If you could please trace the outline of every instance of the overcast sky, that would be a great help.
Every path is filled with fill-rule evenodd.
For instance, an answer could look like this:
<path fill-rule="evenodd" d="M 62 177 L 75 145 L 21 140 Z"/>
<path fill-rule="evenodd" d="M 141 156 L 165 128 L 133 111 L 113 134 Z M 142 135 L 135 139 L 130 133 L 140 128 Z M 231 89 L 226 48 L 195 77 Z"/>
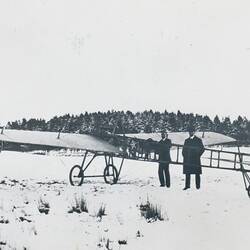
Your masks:
<path fill-rule="evenodd" d="M 90 0 L 9 0 L 0 2 L 0 110 L 0 123 L 21 118 L 40 117 L 48 119 L 55 115 L 70 113 L 76 114 L 86 111 L 128 110 L 141 111 L 146 109 L 191 112 L 203 114 L 236 117 L 240 115 L 250 118 L 250 1 L 214 0 Z"/>

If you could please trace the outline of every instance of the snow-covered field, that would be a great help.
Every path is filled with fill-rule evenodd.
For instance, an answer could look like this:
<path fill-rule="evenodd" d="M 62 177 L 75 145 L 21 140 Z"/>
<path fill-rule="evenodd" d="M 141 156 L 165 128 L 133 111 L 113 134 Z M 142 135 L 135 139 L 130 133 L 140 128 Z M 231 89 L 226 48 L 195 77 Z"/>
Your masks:
<path fill-rule="evenodd" d="M 107 249 L 156 250 L 160 249 L 179 250 L 212 250 L 249 249 L 250 241 L 249 233 L 250 217 L 250 201 L 244 189 L 242 177 L 240 173 L 230 171 L 203 169 L 201 190 L 194 189 L 194 182 L 192 178 L 192 189 L 183 192 L 184 180 L 181 166 L 171 166 L 171 189 L 159 187 L 157 172 L 157 164 L 132 161 L 125 161 L 120 182 L 115 185 L 106 185 L 102 178 L 89 179 L 80 187 L 71 187 L 67 177 L 70 169 L 74 164 L 81 164 L 81 158 L 75 157 L 42 156 L 15 152 L 1 152 L 0 157 L 0 249 L 54 249 L 66 250 L 77 249 Z M 147 222 L 145 218 L 141 216 L 140 205 L 146 204 L 147 200 L 161 209 L 164 221 Z M 87 204 L 88 213 L 68 213 L 80 198 L 84 198 Z M 104 166 L 104 159 L 98 159 L 93 162 L 92 172 L 102 173 Z M 50 206 L 48 214 L 38 212 L 40 207 L 46 203 Z M 105 207 L 105 215 L 101 218 L 96 215 L 101 206 Z"/>

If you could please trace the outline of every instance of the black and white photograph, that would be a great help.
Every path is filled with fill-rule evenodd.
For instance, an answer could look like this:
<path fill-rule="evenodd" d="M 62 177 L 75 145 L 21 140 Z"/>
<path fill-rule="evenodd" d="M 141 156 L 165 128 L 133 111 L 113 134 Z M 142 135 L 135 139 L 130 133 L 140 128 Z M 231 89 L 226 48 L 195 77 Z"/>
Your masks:
<path fill-rule="evenodd" d="M 0 5 L 0 250 L 248 250 L 250 245 L 249 229 L 250 223 L 250 29 L 250 2 L 246 0 L 233 1 L 219 0 L 68 0 L 1 0 Z"/>

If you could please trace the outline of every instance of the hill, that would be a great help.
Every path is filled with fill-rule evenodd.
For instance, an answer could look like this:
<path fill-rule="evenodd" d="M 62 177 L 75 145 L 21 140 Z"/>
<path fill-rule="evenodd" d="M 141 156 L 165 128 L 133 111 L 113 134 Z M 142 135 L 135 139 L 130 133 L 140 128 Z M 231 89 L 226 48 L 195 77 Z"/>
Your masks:
<path fill-rule="evenodd" d="M 35 130 L 46 131 L 56 131 L 63 130 L 63 132 L 84 133 L 92 133 L 101 129 L 112 130 L 115 128 L 115 133 L 136 133 L 143 132 L 147 133 L 158 132 L 165 129 L 173 132 L 186 131 L 189 125 L 193 124 L 198 131 L 211 131 L 221 133 L 232 137 L 238 140 L 243 144 L 250 144 L 250 121 L 245 117 L 239 116 L 236 120 L 231 121 L 230 117 L 219 118 L 217 115 L 213 119 L 206 115 L 202 115 L 190 113 L 183 113 L 179 111 L 176 113 L 166 111 L 162 112 L 148 110 L 150 111 L 138 112 L 134 113 L 130 111 L 119 111 L 97 112 L 90 113 L 86 112 L 78 115 L 74 115 L 66 114 L 62 116 L 56 116 L 47 121 L 43 119 L 32 119 L 26 120 L 25 118 L 21 120 L 9 122 L 8 123 L 7 127 L 13 129 Z"/>

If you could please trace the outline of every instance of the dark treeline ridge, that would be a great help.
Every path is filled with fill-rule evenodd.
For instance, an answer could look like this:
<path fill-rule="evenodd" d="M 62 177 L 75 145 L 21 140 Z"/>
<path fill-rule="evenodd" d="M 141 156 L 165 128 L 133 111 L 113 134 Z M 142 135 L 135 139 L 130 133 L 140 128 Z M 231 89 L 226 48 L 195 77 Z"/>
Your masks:
<path fill-rule="evenodd" d="M 165 112 L 159 112 L 150 110 L 148 111 L 134 113 L 130 111 L 119 111 L 97 112 L 90 113 L 86 112 L 78 115 L 73 115 L 67 114 L 60 116 L 56 116 L 47 121 L 43 119 L 24 119 L 12 122 L 8 122 L 7 128 L 28 130 L 51 131 L 57 131 L 79 133 L 94 133 L 94 132 L 102 129 L 111 131 L 115 128 L 115 133 L 135 133 L 144 132 L 148 133 L 153 132 L 158 132 L 164 130 L 176 132 L 181 131 L 186 131 L 190 124 L 194 125 L 197 131 L 212 131 L 222 133 L 233 137 L 238 140 L 243 144 L 250 144 L 250 121 L 245 117 L 239 116 L 236 120 L 231 121 L 230 117 L 220 118 L 216 116 L 212 119 L 206 115 L 204 116 L 191 113 L 187 114 L 179 111 L 176 113 L 164 111 Z"/>

